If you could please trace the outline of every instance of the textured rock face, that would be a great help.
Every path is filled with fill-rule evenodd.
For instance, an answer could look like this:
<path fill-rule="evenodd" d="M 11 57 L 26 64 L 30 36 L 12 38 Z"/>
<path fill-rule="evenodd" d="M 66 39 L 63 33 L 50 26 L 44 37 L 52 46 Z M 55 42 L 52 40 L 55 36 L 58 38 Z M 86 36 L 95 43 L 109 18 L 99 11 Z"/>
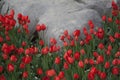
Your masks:
<path fill-rule="evenodd" d="M 101 15 L 109 13 L 109 12 L 111 8 L 111 1 L 113 0 L 81 0 L 86 4 L 87 8 L 94 9 L 95 10 Z"/>
<path fill-rule="evenodd" d="M 48 41 L 50 37 L 54 37 L 58 39 L 60 35 L 63 31 L 67 29 L 71 33 L 76 29 L 81 29 L 85 26 L 87 27 L 88 20 L 93 20 L 96 26 L 101 26 L 101 20 L 100 16 L 104 14 L 109 13 L 109 12 L 111 8 L 111 0 L 4 0 L 5 3 L 2 8 L 2 14 L 3 14 L 7 11 L 8 7 L 15 10 L 16 14 L 19 13 L 23 13 L 24 15 L 28 15 L 30 18 L 31 22 L 29 26 L 30 31 L 32 34 L 35 30 L 35 26 L 36 24 L 40 24 L 42 23 L 46 24 L 48 29 L 47 30 L 46 34 L 44 34 L 46 42 L 47 41 Z M 41 36 L 41 33 L 39 33 L 39 36 Z"/>
<path fill-rule="evenodd" d="M 99 12 L 100 16 L 101 15 L 105 14 L 109 12 L 111 8 L 111 1 L 113 0 L 75 0 L 78 1 L 80 3 L 84 3 L 85 4 L 87 8 L 95 10 L 98 12 Z"/>
<path fill-rule="evenodd" d="M 62 32 L 63 33 L 64 30 L 69 30 L 70 34 L 71 33 L 76 29 L 81 29 L 81 31 L 83 27 L 86 26 L 87 26 L 88 20 L 93 20 L 96 26 L 101 26 L 101 20 L 99 15 L 96 11 L 89 9 L 82 9 L 84 10 L 69 13 L 65 12 L 63 14 L 64 9 L 63 11 L 59 11 L 59 9 L 53 9 L 53 8 L 49 10 L 48 9 L 47 13 L 46 13 L 40 18 L 39 23 L 39 24 L 44 23 L 46 24 L 48 28 L 46 34 L 44 36 L 47 41 L 49 41 L 49 38 L 54 36 L 57 40 Z M 58 13 L 53 13 L 56 11 Z M 49 15 L 47 14 L 48 12 L 49 14 Z M 41 34 L 40 32 L 39 34 Z"/>

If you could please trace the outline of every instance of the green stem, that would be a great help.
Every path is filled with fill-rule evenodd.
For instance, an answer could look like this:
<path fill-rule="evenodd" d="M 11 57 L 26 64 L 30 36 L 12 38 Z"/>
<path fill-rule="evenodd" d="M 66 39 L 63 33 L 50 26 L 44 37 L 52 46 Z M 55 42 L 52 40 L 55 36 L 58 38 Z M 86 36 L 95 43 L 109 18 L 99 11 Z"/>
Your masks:
<path fill-rule="evenodd" d="M 29 79 L 31 79 L 31 73 L 30 64 L 27 65 L 27 70 L 29 75 Z"/>

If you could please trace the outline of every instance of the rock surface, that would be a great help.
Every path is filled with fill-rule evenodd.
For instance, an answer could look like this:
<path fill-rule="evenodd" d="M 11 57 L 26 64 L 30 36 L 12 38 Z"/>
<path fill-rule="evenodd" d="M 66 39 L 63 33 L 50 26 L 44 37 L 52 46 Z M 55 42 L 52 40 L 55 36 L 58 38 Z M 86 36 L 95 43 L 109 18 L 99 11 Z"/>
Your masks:
<path fill-rule="evenodd" d="M 110 12 L 111 6 L 111 1 L 113 0 L 80 0 L 83 1 L 84 4 L 86 4 L 87 8 L 96 10 L 100 15 L 106 14 Z"/>
<path fill-rule="evenodd" d="M 102 26 L 101 24 L 101 20 L 100 16 L 102 16 L 104 14 L 110 13 L 109 12 L 111 8 L 111 0 L 4 0 L 5 3 L 2 8 L 2 14 L 6 13 L 6 12 L 9 6 L 9 9 L 14 9 L 16 13 L 21 13 L 30 17 L 31 22 L 29 26 L 29 31 L 30 29 L 31 35 L 35 30 L 35 25 L 38 24 L 42 24 L 42 23 L 46 24 L 48 29 L 47 30 L 46 34 L 44 34 L 45 37 L 44 37 L 46 41 L 48 41 L 50 37 L 56 37 L 54 38 L 59 39 L 59 37 L 63 31 L 67 29 L 71 33 L 76 29 L 81 29 L 85 26 L 87 27 L 88 20 L 93 20 L 96 26 Z M 39 36 L 43 35 L 43 33 L 42 35 L 40 31 Z"/>
<path fill-rule="evenodd" d="M 64 30 L 68 30 L 71 34 L 75 29 L 81 29 L 82 32 L 82 28 L 85 26 L 87 26 L 88 20 L 93 20 L 96 26 L 101 26 L 101 20 L 99 15 L 98 12 L 97 12 L 94 10 L 88 9 L 84 9 L 80 11 L 73 12 L 69 13 L 71 12 L 64 12 L 63 14 L 64 9 L 63 11 L 60 10 L 59 12 L 59 9 L 55 9 L 51 8 L 53 9 L 48 10 L 47 14 L 46 12 L 41 18 L 40 17 L 39 24 L 43 23 L 46 24 L 47 28 L 48 26 L 46 34 L 45 33 L 44 37 L 47 41 L 45 42 L 48 42 L 50 37 L 54 37 L 59 40 L 59 36 L 63 33 Z M 38 33 L 41 34 L 40 36 L 44 35 L 40 33 L 42 32 Z M 49 16 L 48 14 L 49 12 Z"/>

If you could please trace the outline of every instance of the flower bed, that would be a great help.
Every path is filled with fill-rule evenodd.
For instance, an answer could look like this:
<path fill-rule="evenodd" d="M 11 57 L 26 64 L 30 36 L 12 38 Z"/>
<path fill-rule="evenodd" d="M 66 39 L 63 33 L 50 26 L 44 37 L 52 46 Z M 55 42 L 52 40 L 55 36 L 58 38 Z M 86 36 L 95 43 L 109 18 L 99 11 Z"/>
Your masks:
<path fill-rule="evenodd" d="M 102 18 L 103 22 L 103 27 L 99 28 L 96 31 L 94 28 L 94 23 L 90 20 L 88 21 L 89 29 L 83 28 L 83 33 L 86 37 L 84 39 L 80 39 L 80 34 L 81 30 L 77 29 L 70 35 L 68 31 L 66 29 L 63 33 L 60 38 L 63 43 L 63 47 L 60 47 L 57 43 L 56 39 L 51 37 L 50 42 L 50 46 L 47 46 L 47 44 L 45 44 L 44 40 L 40 39 L 39 38 L 35 40 L 36 43 L 31 42 L 29 35 L 28 25 L 30 22 L 29 17 L 18 13 L 17 22 L 14 18 L 14 10 L 11 10 L 9 14 L 4 15 L 0 15 L 0 80 L 53 80 L 120 80 L 120 12 L 118 7 L 116 3 L 112 2 L 112 14 L 109 16 L 105 16 L 105 14 Z M 44 33 L 47 27 L 43 24 L 40 24 L 36 26 L 36 31 L 40 31 Z M 18 21 L 19 25 L 19 26 L 15 27 L 15 26 Z"/>

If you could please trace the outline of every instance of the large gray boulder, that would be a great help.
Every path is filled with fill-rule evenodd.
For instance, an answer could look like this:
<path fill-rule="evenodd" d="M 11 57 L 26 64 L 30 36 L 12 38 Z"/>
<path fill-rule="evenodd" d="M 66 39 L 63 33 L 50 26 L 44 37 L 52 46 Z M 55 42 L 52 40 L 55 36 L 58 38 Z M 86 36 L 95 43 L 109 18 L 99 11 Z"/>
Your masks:
<path fill-rule="evenodd" d="M 70 2 L 74 0 L 49 0 L 51 1 L 47 0 L 2 0 L 6 3 L 3 5 L 2 12 L 2 14 L 6 13 L 7 10 L 6 9 L 10 8 L 8 9 L 13 9 L 17 12 L 16 13 L 22 12 L 21 13 L 25 12 L 23 11 L 27 9 L 26 8 L 29 10 L 31 9 L 31 5 L 32 7 L 35 6 L 39 8 L 41 7 L 41 5 L 43 5 L 47 7 L 48 8 L 52 7 L 50 6 L 54 6 L 54 7 L 58 5 L 66 2 Z M 38 10 L 42 12 L 42 10 L 40 9 Z M 40 4 L 40 7 L 39 6 Z"/>
<path fill-rule="evenodd" d="M 71 33 L 76 29 L 81 29 L 81 31 L 84 26 L 86 26 L 88 30 L 89 29 L 87 25 L 88 21 L 89 20 L 93 20 L 94 24 L 95 22 L 95 27 L 98 26 L 102 27 L 101 22 L 101 18 L 99 17 L 103 15 L 104 14 L 108 14 L 111 9 L 111 0 L 4 0 L 5 4 L 2 7 L 2 14 L 5 14 L 7 12 L 8 8 L 10 9 L 14 9 L 17 17 L 18 12 L 19 13 L 22 13 L 24 15 L 28 15 L 30 17 L 31 23 L 29 24 L 29 28 L 31 35 L 34 31 L 35 33 L 35 25 L 44 23 L 45 24 L 47 25 L 47 30 L 45 34 L 44 33 L 44 37 L 46 41 L 47 42 L 48 42 L 50 37 L 55 37 L 58 41 L 59 39 L 59 37 L 64 30 L 68 29 L 70 32 Z M 41 31 L 39 34 L 40 38 L 41 36 L 42 35 L 43 35 Z M 58 42 L 60 42 L 59 40 Z"/>
<path fill-rule="evenodd" d="M 0 13 L 1 15 L 1 11 L 3 7 L 4 3 L 4 1 L 2 0 L 0 0 Z"/>
<path fill-rule="evenodd" d="M 60 1 L 56 0 L 50 0 L 52 1 L 46 0 L 33 0 L 35 1 L 31 0 L 4 0 L 5 4 L 3 6 L 2 10 L 2 14 L 3 14 L 7 13 L 8 9 L 14 9 L 16 14 L 14 15 L 17 16 L 18 13 L 22 13 L 24 15 L 28 15 L 30 19 L 30 21 L 31 21 L 29 25 L 29 29 L 31 34 L 35 31 L 35 26 L 38 22 L 39 17 L 41 17 L 48 9 L 49 11 L 49 8 L 53 7 L 53 8 L 57 6 L 61 7 L 62 6 L 61 10 L 62 9 L 64 9 L 64 6 L 61 5 L 66 4 L 67 6 L 67 3 L 71 3 L 74 1 L 72 0 L 67 1 L 69 0 L 58 0 Z M 77 8 L 77 7 L 79 8 L 80 6 L 75 7 Z M 68 8 L 70 11 L 69 7 Z M 16 17 L 14 18 L 17 19 Z"/>
<path fill-rule="evenodd" d="M 85 4 L 87 8 L 97 10 L 95 11 L 99 11 L 97 12 L 102 16 L 104 14 L 108 14 L 110 12 L 111 8 L 111 1 L 113 0 L 76 0 L 81 3 L 81 2 Z"/>
<path fill-rule="evenodd" d="M 61 34 L 62 34 L 64 30 L 68 30 L 70 33 L 70 34 L 76 29 L 81 29 L 81 33 L 82 32 L 82 28 L 86 26 L 86 28 L 89 20 L 93 20 L 93 21 L 95 24 L 95 26 L 101 26 L 101 19 L 97 11 L 90 9 L 84 9 L 79 11 L 69 12 L 66 11 L 65 13 L 63 9 L 62 11 L 56 8 L 57 9 L 50 8 L 52 9 L 50 9 L 41 17 L 40 18 L 39 23 L 37 24 L 42 24 L 42 23 L 46 24 L 47 28 L 47 30 L 45 34 L 44 33 L 44 37 L 47 43 L 48 42 L 49 44 L 49 40 L 51 37 L 55 37 L 58 41 L 58 43 L 60 42 L 59 38 Z M 42 32 L 39 32 L 39 34 L 42 38 L 43 35 Z M 82 33 L 81 35 L 83 36 Z"/>

